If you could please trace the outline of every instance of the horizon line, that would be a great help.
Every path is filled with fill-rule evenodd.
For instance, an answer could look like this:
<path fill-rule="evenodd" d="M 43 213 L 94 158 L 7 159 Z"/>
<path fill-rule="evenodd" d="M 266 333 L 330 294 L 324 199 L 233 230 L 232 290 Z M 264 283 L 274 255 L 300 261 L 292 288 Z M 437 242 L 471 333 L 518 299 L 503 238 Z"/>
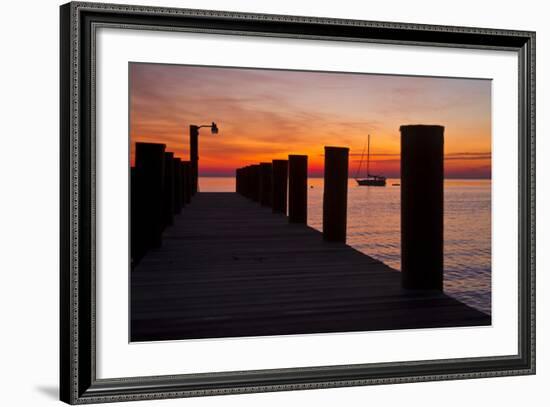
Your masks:
<path fill-rule="evenodd" d="M 492 180 L 492 177 L 463 177 L 444 176 L 444 179 L 450 179 L 461 180 L 459 179 L 468 180 Z M 199 175 L 198 179 L 203 178 L 235 178 L 235 177 L 234 173 L 233 175 Z M 323 176 L 312 176 L 308 175 L 308 178 L 314 178 L 321 179 L 325 177 Z M 400 179 L 400 177 L 394 177 L 389 176 L 385 178 L 389 179 Z M 362 177 L 355 177 L 349 176 L 348 179 L 353 179 L 360 178 Z"/>

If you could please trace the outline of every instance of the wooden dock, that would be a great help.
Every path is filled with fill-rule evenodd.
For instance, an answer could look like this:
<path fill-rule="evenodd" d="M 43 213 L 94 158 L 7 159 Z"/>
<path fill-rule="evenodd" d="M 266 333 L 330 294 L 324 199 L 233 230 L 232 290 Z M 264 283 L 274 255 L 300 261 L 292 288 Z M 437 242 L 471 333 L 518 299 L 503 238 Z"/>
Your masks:
<path fill-rule="evenodd" d="M 323 241 L 322 233 L 303 224 L 291 224 L 285 215 L 272 213 L 272 208 L 258 205 L 236 193 L 197 193 L 185 208 L 164 231 L 162 247 L 148 251 L 131 273 L 131 341 L 142 341 L 360 331 L 489 325 L 492 318 L 436 290 L 409 290 L 402 288 L 401 273 L 343 243 Z"/>

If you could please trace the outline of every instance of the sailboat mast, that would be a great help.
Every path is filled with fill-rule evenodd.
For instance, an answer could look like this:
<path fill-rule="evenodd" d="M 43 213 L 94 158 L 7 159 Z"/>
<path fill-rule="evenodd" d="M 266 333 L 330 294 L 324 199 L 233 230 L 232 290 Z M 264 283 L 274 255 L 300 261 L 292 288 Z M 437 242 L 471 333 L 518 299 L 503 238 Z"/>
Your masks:
<path fill-rule="evenodd" d="M 359 164 L 355 175 L 355 179 L 356 179 L 360 176 L 360 172 L 362 164 L 364 157 L 364 155 L 366 147 L 366 142 L 362 150 L 360 162 Z"/>
<path fill-rule="evenodd" d="M 367 176 L 370 176 L 369 163 L 370 165 L 370 133 L 368 136 L 368 143 L 367 160 Z"/>

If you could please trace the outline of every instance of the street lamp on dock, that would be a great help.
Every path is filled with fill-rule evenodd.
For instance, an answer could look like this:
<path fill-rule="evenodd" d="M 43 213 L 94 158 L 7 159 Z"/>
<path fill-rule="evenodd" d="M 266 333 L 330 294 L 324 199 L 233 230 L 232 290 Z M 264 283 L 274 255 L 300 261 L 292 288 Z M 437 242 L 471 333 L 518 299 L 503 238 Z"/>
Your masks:
<path fill-rule="evenodd" d="M 190 125 L 190 150 L 191 172 L 191 192 L 193 196 L 198 190 L 198 161 L 199 160 L 198 153 L 198 137 L 200 128 L 210 128 L 212 134 L 218 134 L 219 130 L 215 122 L 213 122 L 209 125 Z"/>

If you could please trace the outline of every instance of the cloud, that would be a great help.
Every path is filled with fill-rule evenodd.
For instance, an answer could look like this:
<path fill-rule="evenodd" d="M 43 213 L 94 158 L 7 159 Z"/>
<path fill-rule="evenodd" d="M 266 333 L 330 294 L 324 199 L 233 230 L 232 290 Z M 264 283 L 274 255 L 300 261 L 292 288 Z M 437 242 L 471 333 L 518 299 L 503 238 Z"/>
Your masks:
<path fill-rule="evenodd" d="M 130 119 L 131 155 L 136 141 L 161 142 L 182 157 L 187 157 L 189 125 L 216 121 L 220 129 L 219 135 L 211 135 L 206 128 L 200 132 L 200 161 L 202 168 L 218 171 L 223 168 L 230 169 L 245 163 L 285 156 L 291 152 L 309 154 L 312 166 L 322 167 L 324 146 L 335 145 L 350 147 L 350 160 L 355 163 L 361 155 L 367 134 L 375 135 L 375 144 L 371 146 L 371 160 L 394 166 L 399 162 L 399 125 L 408 122 L 438 122 L 446 126 L 446 147 L 463 152 L 447 154 L 444 159 L 466 168 L 476 169 L 484 160 L 491 160 L 490 145 L 490 95 L 478 81 L 376 75 L 267 70 L 152 64 L 130 64 Z M 483 122 L 473 119 L 472 109 L 477 109 L 475 115 L 488 119 Z"/>

